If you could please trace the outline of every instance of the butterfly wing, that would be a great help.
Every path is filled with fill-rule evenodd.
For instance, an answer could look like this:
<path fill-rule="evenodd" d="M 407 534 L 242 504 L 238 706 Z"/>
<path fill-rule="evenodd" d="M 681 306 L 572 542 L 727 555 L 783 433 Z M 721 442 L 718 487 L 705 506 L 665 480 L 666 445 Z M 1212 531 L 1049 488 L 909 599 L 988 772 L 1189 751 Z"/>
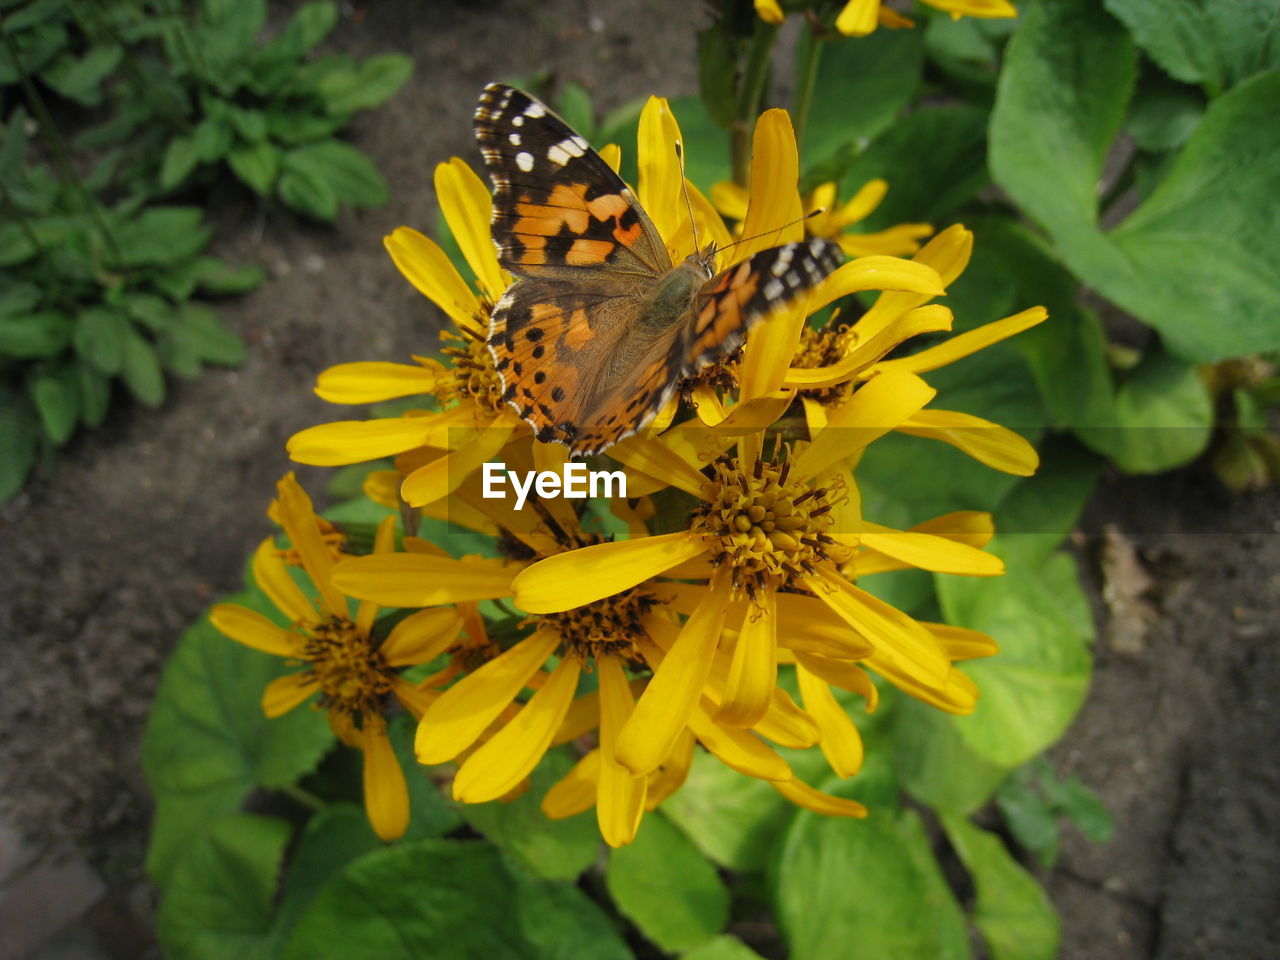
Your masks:
<path fill-rule="evenodd" d="M 505 84 L 492 83 L 483 90 L 475 116 L 476 137 L 495 188 L 492 234 L 503 266 L 517 276 L 574 282 L 606 277 L 622 282 L 652 280 L 672 267 L 663 241 L 627 186 L 584 140 L 541 102 Z"/>

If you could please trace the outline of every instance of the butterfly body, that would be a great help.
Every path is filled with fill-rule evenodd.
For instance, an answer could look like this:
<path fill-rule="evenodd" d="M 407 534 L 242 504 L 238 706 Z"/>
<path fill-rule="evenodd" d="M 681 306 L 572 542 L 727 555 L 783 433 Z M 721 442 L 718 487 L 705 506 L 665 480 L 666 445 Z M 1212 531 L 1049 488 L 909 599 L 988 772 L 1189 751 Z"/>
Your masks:
<path fill-rule="evenodd" d="M 838 246 L 819 240 L 773 247 L 716 275 L 714 247 L 708 247 L 673 265 L 662 238 L 628 187 L 581 138 L 537 100 L 504 84 L 489 84 L 476 111 L 476 135 L 495 186 L 492 232 L 502 266 L 517 277 L 492 310 L 487 343 L 504 385 L 504 397 L 534 427 L 538 440 L 564 442 L 576 456 L 596 453 L 646 425 L 674 395 L 682 382 L 741 347 L 750 326 L 793 297 L 816 284 L 841 261 Z"/>

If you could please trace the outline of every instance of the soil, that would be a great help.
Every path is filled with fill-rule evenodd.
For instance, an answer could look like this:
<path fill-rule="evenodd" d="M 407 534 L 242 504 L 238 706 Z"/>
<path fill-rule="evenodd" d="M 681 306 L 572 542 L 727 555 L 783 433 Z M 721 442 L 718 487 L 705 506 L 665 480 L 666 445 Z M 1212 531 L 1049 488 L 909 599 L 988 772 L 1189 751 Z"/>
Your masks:
<path fill-rule="evenodd" d="M 257 293 L 225 304 L 221 314 L 251 345 L 249 360 L 237 370 L 211 370 L 195 382 L 172 381 L 165 405 L 154 412 L 122 401 L 101 429 L 80 435 L 1 512 L 0 621 L 0 826 L 21 835 L 29 855 L 69 850 L 91 866 L 110 892 L 94 929 L 111 931 L 109 955 L 137 957 L 147 950 L 154 899 L 142 868 L 150 802 L 140 765 L 140 736 L 159 673 L 176 637 L 213 599 L 238 587 L 245 555 L 269 528 L 263 512 L 276 479 L 288 468 L 283 441 L 297 429 L 336 417 L 310 390 L 319 369 L 349 359 L 400 359 L 433 343 L 439 315 L 399 276 L 381 246 L 381 237 L 403 223 L 431 232 L 437 219 L 430 174 L 436 162 L 456 154 L 477 162 L 469 129 L 475 95 L 486 81 L 545 70 L 587 86 L 603 110 L 648 92 L 677 97 L 695 91 L 694 30 L 707 14 L 688 0 L 441 2 L 381 1 L 346 11 L 329 47 L 358 56 L 394 50 L 412 54 L 418 66 L 409 84 L 386 106 L 354 119 L 349 138 L 376 161 L 392 187 L 393 202 L 382 210 L 344 213 L 335 228 L 316 227 L 231 189 L 217 198 L 220 256 L 267 265 L 271 278 Z M 1106 478 L 1086 513 L 1079 539 L 1101 626 L 1094 688 L 1084 712 L 1052 756 L 1061 772 L 1075 772 L 1098 791 L 1117 819 L 1116 839 L 1099 847 L 1068 831 L 1060 863 L 1043 877 L 1064 921 L 1064 959 L 1113 960 L 1280 957 L 1280 854 L 1280 764 L 1270 739 L 1280 725 L 1280 653 L 1275 642 L 1280 614 L 1280 512 L 1275 495 L 1229 496 L 1196 467 L 1158 478 Z M 1113 613 L 1102 601 L 1101 554 L 1118 531 L 1151 581 L 1139 600 L 1144 635 L 1105 629 Z M 303 483 L 318 493 L 326 471 L 301 469 Z"/>

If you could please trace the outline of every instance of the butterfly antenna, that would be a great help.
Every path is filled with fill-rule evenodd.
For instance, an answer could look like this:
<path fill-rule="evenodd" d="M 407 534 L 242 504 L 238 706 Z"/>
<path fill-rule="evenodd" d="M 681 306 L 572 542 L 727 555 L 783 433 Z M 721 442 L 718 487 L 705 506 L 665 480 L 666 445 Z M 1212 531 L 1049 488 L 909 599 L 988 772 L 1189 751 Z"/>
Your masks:
<path fill-rule="evenodd" d="M 817 208 L 802 216 L 771 230 L 763 231 L 754 235 L 737 239 L 726 245 L 724 249 L 750 241 L 769 234 L 779 234 L 793 224 L 802 222 L 826 212 L 826 208 Z"/>
<path fill-rule="evenodd" d="M 699 241 L 696 220 L 694 214 L 688 189 L 688 183 L 685 175 L 684 156 L 681 142 L 677 141 L 674 145 L 680 169 L 682 190 L 690 220 L 693 233 L 694 249 L 700 252 L 701 248 Z"/>

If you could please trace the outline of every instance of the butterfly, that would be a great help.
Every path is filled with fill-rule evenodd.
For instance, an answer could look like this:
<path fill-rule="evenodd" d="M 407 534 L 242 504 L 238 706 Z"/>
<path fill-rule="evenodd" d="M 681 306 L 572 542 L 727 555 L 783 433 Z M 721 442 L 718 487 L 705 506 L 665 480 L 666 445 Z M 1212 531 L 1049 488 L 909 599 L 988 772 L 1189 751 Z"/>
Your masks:
<path fill-rule="evenodd" d="M 492 82 L 483 91 L 475 115 L 475 134 L 495 189 L 491 232 L 503 267 L 516 277 L 492 310 L 487 344 L 503 384 L 503 396 L 532 427 L 539 441 L 564 443 L 575 457 L 595 454 L 645 426 L 670 401 L 683 382 L 732 354 L 744 341 L 749 328 L 786 302 L 817 284 L 842 261 L 839 246 L 820 239 L 771 247 L 717 275 L 712 245 L 673 265 L 660 235 L 626 184 L 582 138 L 538 100 L 510 86 Z"/>

